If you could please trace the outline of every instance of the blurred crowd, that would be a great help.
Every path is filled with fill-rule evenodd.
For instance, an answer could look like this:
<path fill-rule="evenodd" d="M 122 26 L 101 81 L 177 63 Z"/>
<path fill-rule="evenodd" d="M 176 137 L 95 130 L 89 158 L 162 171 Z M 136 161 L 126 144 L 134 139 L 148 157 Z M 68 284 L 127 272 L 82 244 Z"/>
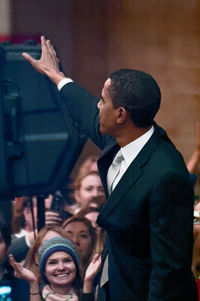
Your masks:
<path fill-rule="evenodd" d="M 93 156 L 86 159 L 80 167 L 77 174 L 68 186 L 49 195 L 44 198 L 45 214 L 45 225 L 42 229 L 38 229 L 38 222 L 37 197 L 24 196 L 15 198 L 12 202 L 13 209 L 11 226 L 11 230 L 3 219 L 0 224 L 0 231 L 1 235 L 0 246 L 1 280 L 2 285 L 4 285 L 4 278 L 9 279 L 12 290 L 11 296 L 11 300 L 31 300 L 30 287 L 26 275 L 27 270 L 32 271 L 42 284 L 43 282 L 38 261 L 39 255 L 39 250 L 43 243 L 50 240 L 55 237 L 63 237 L 72 242 L 79 259 L 78 268 L 83 288 L 86 270 L 96 254 L 101 255 L 103 248 L 105 238 L 105 234 L 96 222 L 99 212 L 105 201 L 103 188 L 97 168 L 97 157 Z M 93 300 L 98 280 L 99 264 L 98 269 L 93 280 L 92 290 L 93 298 L 88 300 Z M 11 268 L 7 255 L 12 254 L 11 262 L 15 271 Z M 20 277 L 15 277 L 19 275 L 19 265 L 24 268 Z"/>

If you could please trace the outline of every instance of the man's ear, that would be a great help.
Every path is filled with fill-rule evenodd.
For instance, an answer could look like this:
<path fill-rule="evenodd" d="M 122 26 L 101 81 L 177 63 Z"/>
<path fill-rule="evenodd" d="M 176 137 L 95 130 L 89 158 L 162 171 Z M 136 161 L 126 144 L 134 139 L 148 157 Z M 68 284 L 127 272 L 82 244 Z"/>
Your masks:
<path fill-rule="evenodd" d="M 127 118 L 127 114 L 128 114 L 125 108 L 123 107 L 119 107 L 117 110 L 117 121 L 119 124 L 124 123 Z"/>

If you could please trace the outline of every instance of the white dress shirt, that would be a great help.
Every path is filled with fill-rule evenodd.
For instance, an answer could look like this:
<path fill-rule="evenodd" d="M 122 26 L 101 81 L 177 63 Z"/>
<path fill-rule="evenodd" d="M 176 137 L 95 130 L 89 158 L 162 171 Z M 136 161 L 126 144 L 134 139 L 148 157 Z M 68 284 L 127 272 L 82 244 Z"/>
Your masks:
<path fill-rule="evenodd" d="M 114 189 L 125 172 L 129 166 L 139 153 L 148 141 L 152 135 L 154 131 L 154 126 L 152 126 L 149 131 L 148 131 L 144 134 L 135 140 L 125 146 L 121 148 L 122 156 L 123 154 L 124 159 L 121 163 L 120 171 L 117 177 L 116 177 L 112 187 Z"/>

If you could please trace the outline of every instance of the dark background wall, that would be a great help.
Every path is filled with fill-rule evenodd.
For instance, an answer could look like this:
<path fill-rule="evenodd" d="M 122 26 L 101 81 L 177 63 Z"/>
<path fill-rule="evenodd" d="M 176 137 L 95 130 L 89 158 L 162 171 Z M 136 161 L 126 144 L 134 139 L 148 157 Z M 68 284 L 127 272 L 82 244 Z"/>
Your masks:
<path fill-rule="evenodd" d="M 16 0 L 11 2 L 12 16 L 12 33 L 19 36 L 39 36 L 43 34 L 49 38 L 56 47 L 60 55 L 65 72 L 74 79 L 97 96 L 99 95 L 104 81 L 110 72 L 118 68 L 135 68 L 150 72 L 157 80 L 162 90 L 162 105 L 156 121 L 167 130 L 170 137 L 182 153 L 187 162 L 195 146 L 196 138 L 196 124 L 199 119 L 200 107 L 200 89 L 199 85 L 200 73 L 200 3 L 196 0 L 88 0 L 50 0 L 46 1 L 34 0 L 30 1 L 24 0 Z M 84 150 L 79 162 L 90 154 L 98 153 L 96 147 L 89 142 Z"/>

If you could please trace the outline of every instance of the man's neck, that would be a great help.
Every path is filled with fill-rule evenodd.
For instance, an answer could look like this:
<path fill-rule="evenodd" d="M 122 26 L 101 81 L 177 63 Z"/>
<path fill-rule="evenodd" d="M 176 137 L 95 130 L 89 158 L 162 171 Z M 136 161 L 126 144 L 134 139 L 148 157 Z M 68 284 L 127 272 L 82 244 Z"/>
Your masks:
<path fill-rule="evenodd" d="M 127 128 L 125 130 L 125 128 L 121 131 L 120 131 L 119 135 L 118 135 L 115 137 L 119 146 L 123 147 L 135 140 L 150 130 L 151 126 L 150 126 L 146 128 L 133 127 Z"/>

